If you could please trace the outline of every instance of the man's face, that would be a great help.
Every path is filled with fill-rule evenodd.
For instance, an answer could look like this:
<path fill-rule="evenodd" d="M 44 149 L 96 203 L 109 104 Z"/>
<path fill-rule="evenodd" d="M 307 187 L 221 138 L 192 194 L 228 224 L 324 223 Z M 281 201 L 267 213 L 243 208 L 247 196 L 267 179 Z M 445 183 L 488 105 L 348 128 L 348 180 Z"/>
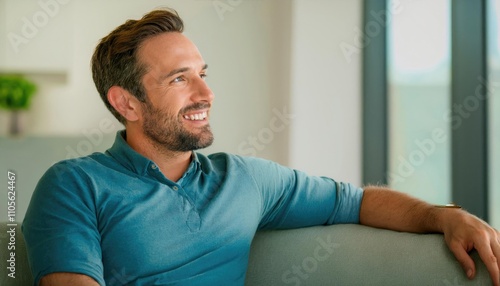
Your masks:
<path fill-rule="evenodd" d="M 148 100 L 142 107 L 142 126 L 144 134 L 155 144 L 165 147 L 171 151 L 189 151 L 207 147 L 213 143 L 213 136 L 208 122 L 209 112 L 214 96 L 212 92 L 205 81 L 207 67 L 196 46 L 181 33 L 172 32 L 159 35 L 145 41 L 139 51 L 138 55 L 141 62 L 146 65 L 147 71 L 142 80 Z"/>

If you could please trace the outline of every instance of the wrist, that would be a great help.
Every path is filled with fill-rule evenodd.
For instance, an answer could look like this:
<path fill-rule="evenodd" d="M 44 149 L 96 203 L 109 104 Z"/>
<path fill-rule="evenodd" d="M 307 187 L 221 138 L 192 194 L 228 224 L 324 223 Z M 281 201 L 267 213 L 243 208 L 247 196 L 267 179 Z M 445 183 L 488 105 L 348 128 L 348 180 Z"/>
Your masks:
<path fill-rule="evenodd" d="M 461 209 L 462 207 L 456 204 L 452 203 L 451 204 L 439 205 L 434 205 L 434 207 L 441 208 L 448 208 L 457 209 Z"/>
<path fill-rule="evenodd" d="M 446 233 L 446 227 L 449 227 L 454 222 L 458 220 L 458 216 L 463 212 L 461 207 L 457 205 L 453 204 L 446 205 L 434 205 L 431 212 L 433 216 L 433 220 L 435 223 L 433 231 L 441 233 Z"/>

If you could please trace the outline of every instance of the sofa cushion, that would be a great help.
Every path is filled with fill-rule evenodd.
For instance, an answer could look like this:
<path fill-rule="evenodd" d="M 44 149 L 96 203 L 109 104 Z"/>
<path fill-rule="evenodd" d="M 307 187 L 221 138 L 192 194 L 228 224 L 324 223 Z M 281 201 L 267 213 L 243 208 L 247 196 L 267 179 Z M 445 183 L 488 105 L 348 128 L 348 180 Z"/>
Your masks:
<path fill-rule="evenodd" d="M 472 256 L 476 263 L 477 269 L 476 280 L 469 281 L 458 263 L 444 242 L 443 235 L 437 234 L 412 234 L 379 229 L 358 225 L 335 225 L 298 229 L 261 232 L 257 234 L 253 242 L 246 282 L 247 285 L 407 285 L 492 285 L 485 266 L 480 260 L 477 253 L 473 251 Z"/>

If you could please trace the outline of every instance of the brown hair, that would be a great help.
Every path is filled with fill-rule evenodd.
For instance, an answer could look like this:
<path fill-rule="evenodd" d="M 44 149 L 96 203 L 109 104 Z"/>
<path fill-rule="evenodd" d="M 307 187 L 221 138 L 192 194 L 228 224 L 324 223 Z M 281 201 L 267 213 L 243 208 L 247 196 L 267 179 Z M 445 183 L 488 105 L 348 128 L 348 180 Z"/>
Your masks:
<path fill-rule="evenodd" d="M 111 112 L 121 123 L 125 124 L 126 120 L 123 116 L 119 114 L 109 102 L 107 98 L 107 91 L 113 86 L 119 86 L 125 89 L 142 102 L 147 102 L 146 96 L 142 82 L 142 78 L 146 72 L 147 67 L 139 61 L 137 53 L 142 43 L 149 38 L 167 32 L 183 32 L 183 22 L 176 11 L 172 9 L 165 9 L 163 10 L 155 10 L 145 15 L 139 20 L 128 20 L 101 40 L 97 46 L 91 60 L 93 79 L 99 93 L 106 106 Z"/>

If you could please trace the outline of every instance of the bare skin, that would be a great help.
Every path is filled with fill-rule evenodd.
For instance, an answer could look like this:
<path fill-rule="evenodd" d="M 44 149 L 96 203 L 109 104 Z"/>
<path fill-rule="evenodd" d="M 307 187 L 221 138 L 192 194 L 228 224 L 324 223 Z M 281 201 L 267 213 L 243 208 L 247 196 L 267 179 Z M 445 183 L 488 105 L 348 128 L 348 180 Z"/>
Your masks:
<path fill-rule="evenodd" d="M 461 209 L 449 209 L 439 208 L 399 192 L 380 187 L 366 187 L 362 202 L 360 214 L 360 223 L 369 226 L 400 231 L 419 233 L 443 233 L 447 244 L 461 265 L 469 279 L 473 279 L 476 274 L 476 268 L 473 261 L 467 252 L 476 249 L 489 272 L 494 286 L 500 285 L 500 232 L 491 227 L 483 221 Z"/>
<path fill-rule="evenodd" d="M 70 273 L 53 273 L 43 277 L 40 281 L 39 286 L 54 286 L 63 285 L 84 286 L 100 286 L 95 280 L 88 276 L 82 274 Z"/>
<path fill-rule="evenodd" d="M 150 68 L 143 79 L 143 84 L 149 99 L 154 107 L 164 112 L 164 116 L 171 116 L 180 122 L 185 130 L 194 134 L 200 135 L 200 140 L 205 140 L 208 135 L 204 127 L 208 126 L 208 117 L 214 96 L 204 79 L 206 74 L 206 65 L 195 45 L 181 33 L 166 33 L 145 41 L 139 52 L 139 58 Z M 191 158 L 192 150 L 186 151 L 178 151 L 167 145 L 156 142 L 145 133 L 144 124 L 149 114 L 145 112 L 143 104 L 121 87 L 115 86 L 110 89 L 108 96 L 111 103 L 127 120 L 126 131 L 127 135 L 127 143 L 136 151 L 155 162 L 167 178 L 176 181 L 180 178 L 187 168 Z M 201 120 L 192 120 L 184 118 L 187 116 L 207 112 L 207 117 Z M 182 113 L 182 109 L 196 104 L 206 107 Z M 168 126 L 158 126 L 166 129 Z"/>
<path fill-rule="evenodd" d="M 159 35 L 145 41 L 139 51 L 139 59 L 147 65 L 148 71 L 142 81 L 151 105 L 147 107 L 121 87 L 113 85 L 108 92 L 108 99 L 118 112 L 127 119 L 126 130 L 128 144 L 139 153 L 155 162 L 166 177 L 173 181 L 177 181 L 187 169 L 191 159 L 191 150 L 183 150 L 173 142 L 169 142 L 166 130 L 179 132 L 197 139 L 200 147 L 210 145 L 212 136 L 208 123 L 210 109 L 214 96 L 204 79 L 206 71 L 206 65 L 197 48 L 188 38 L 179 33 L 172 32 Z M 440 209 L 404 194 L 380 187 L 367 187 L 361 204 L 360 222 L 365 225 L 394 230 L 421 233 L 432 232 L 443 233 L 447 244 L 462 266 L 468 277 L 472 279 L 476 273 L 475 265 L 467 252 L 475 248 L 485 263 L 495 286 L 500 286 L 500 233 L 476 217 L 462 210 Z M 93 279 L 79 274 L 57 273 L 45 276 L 40 285 L 98 285 Z M 74 279 L 70 284 L 64 279 Z"/>

